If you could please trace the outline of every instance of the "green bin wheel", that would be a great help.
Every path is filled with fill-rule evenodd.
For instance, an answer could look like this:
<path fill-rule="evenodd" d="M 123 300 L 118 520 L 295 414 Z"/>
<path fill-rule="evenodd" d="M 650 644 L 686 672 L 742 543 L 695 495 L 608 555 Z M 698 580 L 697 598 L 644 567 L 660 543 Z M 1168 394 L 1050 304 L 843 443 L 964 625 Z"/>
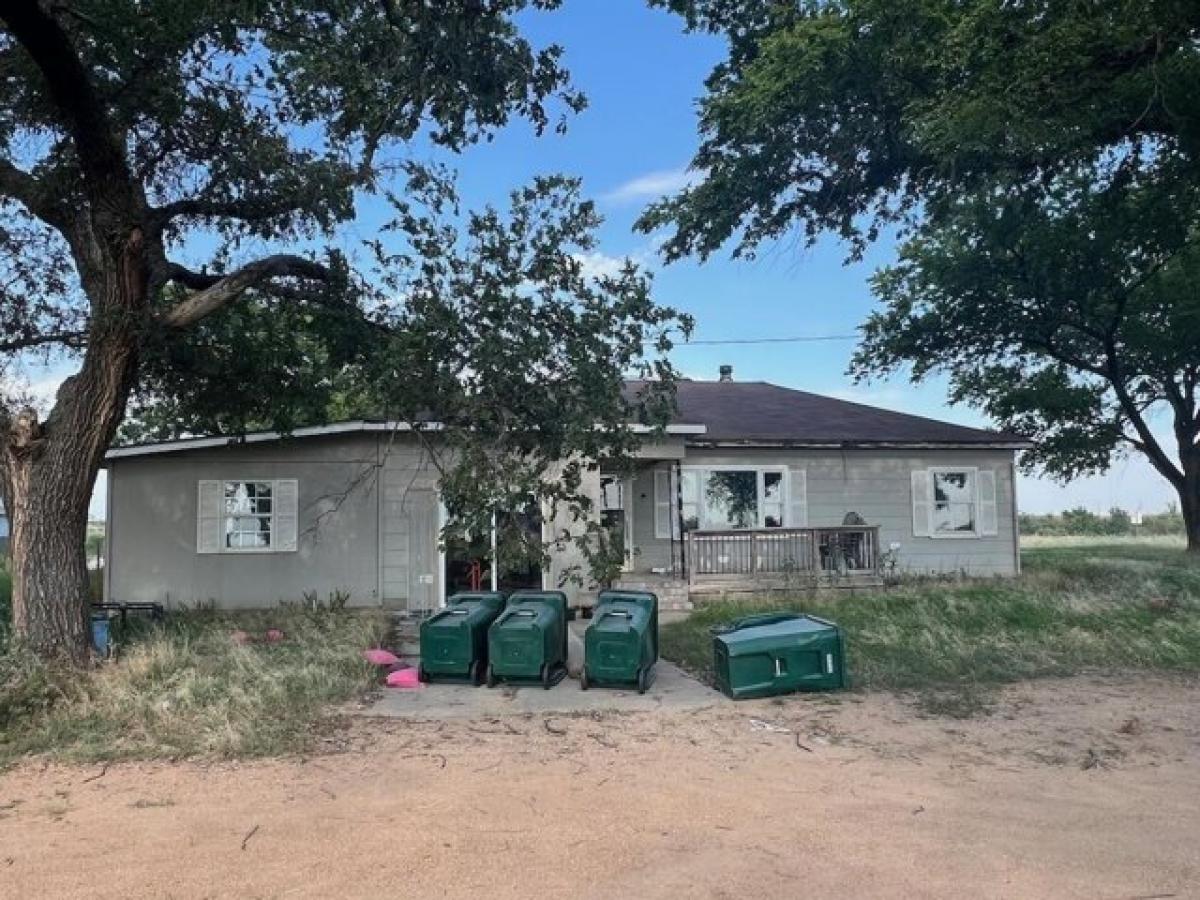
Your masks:
<path fill-rule="evenodd" d="M 483 682 L 485 676 L 483 666 L 481 661 L 477 660 L 470 664 L 468 672 L 469 679 L 473 685 L 480 686 Z"/>
<path fill-rule="evenodd" d="M 488 688 L 492 688 L 496 686 L 498 680 L 495 674 L 493 665 L 489 664 L 486 673 L 486 683 Z"/>
<path fill-rule="evenodd" d="M 645 694 L 648 687 L 648 671 L 645 667 L 638 670 L 637 681 L 638 694 Z"/>
<path fill-rule="evenodd" d="M 422 663 L 418 663 L 418 680 L 422 683 L 429 683 L 429 676 Z"/>
<path fill-rule="evenodd" d="M 547 664 L 542 664 L 540 675 L 543 687 L 545 690 L 549 690 L 551 686 L 551 667 Z"/>
<path fill-rule="evenodd" d="M 589 681 L 587 673 L 586 668 L 581 670 L 580 679 L 580 683 L 581 689 L 585 691 L 589 689 Z"/>

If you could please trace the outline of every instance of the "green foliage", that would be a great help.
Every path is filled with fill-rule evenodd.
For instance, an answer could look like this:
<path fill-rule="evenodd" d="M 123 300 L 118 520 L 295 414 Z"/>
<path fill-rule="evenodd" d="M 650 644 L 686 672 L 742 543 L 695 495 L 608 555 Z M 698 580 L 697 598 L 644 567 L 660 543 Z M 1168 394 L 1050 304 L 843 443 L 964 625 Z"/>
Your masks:
<path fill-rule="evenodd" d="M 86 366 L 60 390 L 46 441 L 85 431 L 92 441 L 41 456 L 73 472 L 93 472 L 123 410 L 132 415 L 121 437 L 132 442 L 199 433 L 234 435 L 360 417 L 444 424 L 437 441 L 418 436 L 438 472 L 454 530 L 477 528 L 494 512 L 538 501 L 586 512 L 581 461 L 623 457 L 637 442 L 630 421 L 659 424 L 667 417 L 674 373 L 665 352 L 690 322 L 652 301 L 650 277 L 630 262 L 615 274 L 588 278 L 581 258 L 595 247 L 600 218 L 574 179 L 547 175 L 513 191 L 506 206 L 465 210 L 445 169 L 412 161 L 414 146 L 456 153 L 520 117 L 542 134 L 585 106 L 553 45 L 537 49 L 517 26 L 521 15 L 558 8 L 558 0 L 291 3 L 98 0 L 68 5 L 21 2 L 0 7 L 0 320 L 0 353 L 87 349 Z M 390 203 L 393 217 L 366 238 L 352 226 L 358 201 L 371 197 Z M 625 397 L 622 380 L 631 374 L 653 382 L 641 397 Z M 0 426 L 9 421 L 16 398 L 0 398 Z M 7 456 L 0 452 L 0 479 L 7 483 Z"/>
<path fill-rule="evenodd" d="M 1120 0 L 1098 3 L 919 0 L 805 0 L 799 4 L 753 0 L 650 0 L 683 15 L 690 28 L 718 33 L 729 42 L 729 54 L 711 73 L 700 106 L 701 146 L 692 164 L 704 179 L 647 211 L 642 228 L 671 227 L 667 256 L 712 253 L 733 238 L 739 253 L 800 227 L 810 240 L 829 230 L 861 246 L 883 227 L 922 212 L 937 214 L 941 203 L 996 181 L 1033 182 L 1050 173 L 1094 167 L 1144 141 L 1156 145 L 1156 165 L 1179 170 L 1200 151 L 1200 55 L 1196 42 L 1200 11 L 1190 0 Z"/>
<path fill-rule="evenodd" d="M 913 581 L 885 591 L 851 596 L 786 597 L 716 602 L 704 606 L 686 620 L 662 628 L 662 655 L 711 680 L 711 627 L 754 612 L 783 608 L 805 611 L 836 621 L 845 629 L 853 685 L 868 689 L 935 689 L 983 686 L 1036 677 L 1072 675 L 1087 671 L 1200 671 L 1200 565 L 1180 549 L 1137 545 L 1085 545 L 1023 552 L 1024 575 L 1012 580 Z"/>
<path fill-rule="evenodd" d="M 993 0 L 808 0 L 802 3 L 763 3 L 750 0 L 653 0 L 684 15 L 690 27 L 720 33 L 729 40 L 729 56 L 712 72 L 701 106 L 702 144 L 693 162 L 700 182 L 650 207 L 639 224 L 644 230 L 670 228 L 665 255 L 710 254 L 731 240 L 738 255 L 800 228 L 808 242 L 829 231 L 848 241 L 857 255 L 886 228 L 904 237 L 898 263 L 877 274 L 873 287 L 884 308 L 869 319 L 852 371 L 860 378 L 908 370 L 916 380 L 937 372 L 949 376 L 952 399 L 980 407 L 1001 425 L 1036 440 L 1022 463 L 1065 479 L 1105 469 L 1122 452 L 1141 452 L 1178 491 L 1195 547 L 1200 548 L 1200 377 L 1193 337 L 1200 322 L 1200 230 L 1200 6 L 1190 0 L 998 3 Z M 1171 416 L 1174 447 L 1165 447 L 1151 424 L 1158 411 Z"/>
<path fill-rule="evenodd" d="M 313 737 L 313 727 L 332 705 L 374 686 L 378 671 L 362 659 L 361 650 L 378 645 L 387 623 L 380 613 L 342 610 L 335 597 L 333 604 L 300 605 L 273 611 L 233 614 L 204 611 L 173 613 L 163 625 L 136 623 L 117 637 L 121 645 L 120 660 L 89 671 L 55 669 L 23 650 L 0 651 L 0 765 L 28 753 L 48 753 L 58 758 L 74 760 L 192 756 L 233 757 L 288 753 L 303 749 Z M 283 642 L 239 645 L 230 638 L 235 629 L 259 636 L 269 627 L 283 630 Z"/>
<path fill-rule="evenodd" d="M 1064 511 L 1061 515 L 1049 514 L 1043 515 L 1021 514 L 1019 518 L 1020 533 L 1024 536 L 1102 536 L 1124 537 L 1137 535 L 1142 536 L 1185 536 L 1185 523 L 1177 508 L 1173 507 L 1160 513 L 1143 515 L 1140 524 L 1134 525 L 1129 513 L 1118 507 L 1113 507 L 1106 516 L 1100 516 L 1084 508 L 1078 508 Z"/>

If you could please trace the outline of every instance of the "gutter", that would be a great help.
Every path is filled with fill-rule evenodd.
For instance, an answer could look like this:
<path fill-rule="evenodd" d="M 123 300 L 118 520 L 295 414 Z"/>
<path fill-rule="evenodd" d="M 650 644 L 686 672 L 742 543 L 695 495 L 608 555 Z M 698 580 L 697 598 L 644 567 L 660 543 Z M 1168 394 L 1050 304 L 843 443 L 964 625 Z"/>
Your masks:
<path fill-rule="evenodd" d="M 237 436 L 198 437 L 112 448 L 105 454 L 104 461 L 133 457 L 278 441 L 288 438 L 301 438 L 352 433 L 393 432 L 409 433 L 418 432 L 441 432 L 447 430 L 447 426 L 438 422 L 378 422 L 355 420 L 348 422 L 298 428 L 289 433 L 274 431 L 255 432 Z M 701 424 L 673 424 L 665 427 L 664 434 L 685 436 L 704 435 L 707 427 Z M 633 434 L 645 435 L 657 432 L 657 428 L 639 423 L 629 423 L 629 429 Z"/>
<path fill-rule="evenodd" d="M 1019 439 L 988 442 L 922 441 L 832 441 L 741 439 L 696 439 L 687 441 L 687 446 L 705 448 L 776 448 L 780 449 L 867 450 L 877 449 L 942 450 L 1024 450 L 1033 447 L 1033 442 Z"/>

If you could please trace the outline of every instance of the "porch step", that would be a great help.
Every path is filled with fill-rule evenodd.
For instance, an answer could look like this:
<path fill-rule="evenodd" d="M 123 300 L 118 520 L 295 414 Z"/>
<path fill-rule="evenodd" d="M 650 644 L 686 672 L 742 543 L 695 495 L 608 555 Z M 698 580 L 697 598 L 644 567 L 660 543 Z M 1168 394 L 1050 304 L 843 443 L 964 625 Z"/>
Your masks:
<path fill-rule="evenodd" d="M 655 592 L 659 600 L 659 609 L 665 611 L 690 611 L 694 608 L 689 595 L 689 586 L 685 580 L 664 576 L 644 575 L 636 574 L 622 579 L 614 583 L 614 589 Z"/>

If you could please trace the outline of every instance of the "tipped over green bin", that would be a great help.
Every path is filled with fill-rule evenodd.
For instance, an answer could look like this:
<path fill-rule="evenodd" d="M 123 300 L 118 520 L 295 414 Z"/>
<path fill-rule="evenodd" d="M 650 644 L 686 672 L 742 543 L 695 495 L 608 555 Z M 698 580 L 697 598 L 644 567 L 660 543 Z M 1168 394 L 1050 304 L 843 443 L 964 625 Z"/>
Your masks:
<path fill-rule="evenodd" d="M 450 680 L 468 680 L 478 685 L 483 683 L 488 660 L 488 648 L 487 635 L 489 627 L 505 608 L 504 595 L 498 592 L 457 593 L 447 599 L 447 606 L 423 622 L 420 629 L 420 661 L 418 673 L 421 681 Z"/>
<path fill-rule="evenodd" d="M 829 690 L 847 687 L 844 639 L 841 629 L 834 623 L 809 615 L 785 612 L 753 615 L 713 629 L 714 669 L 718 687 L 732 699 L 754 698 L 799 691 Z"/>
<path fill-rule="evenodd" d="M 658 655 L 658 597 L 651 592 L 610 590 L 599 593 L 591 622 L 585 634 L 585 658 L 580 678 L 581 688 L 586 690 L 591 686 L 635 686 L 641 694 L 653 683 Z"/>
<path fill-rule="evenodd" d="M 539 683 L 547 689 L 558 683 L 566 674 L 567 648 L 567 597 L 562 591 L 518 591 L 510 596 L 505 610 L 491 625 L 488 632 L 488 656 L 487 683 L 490 688 L 501 681 L 512 682 Z"/>

